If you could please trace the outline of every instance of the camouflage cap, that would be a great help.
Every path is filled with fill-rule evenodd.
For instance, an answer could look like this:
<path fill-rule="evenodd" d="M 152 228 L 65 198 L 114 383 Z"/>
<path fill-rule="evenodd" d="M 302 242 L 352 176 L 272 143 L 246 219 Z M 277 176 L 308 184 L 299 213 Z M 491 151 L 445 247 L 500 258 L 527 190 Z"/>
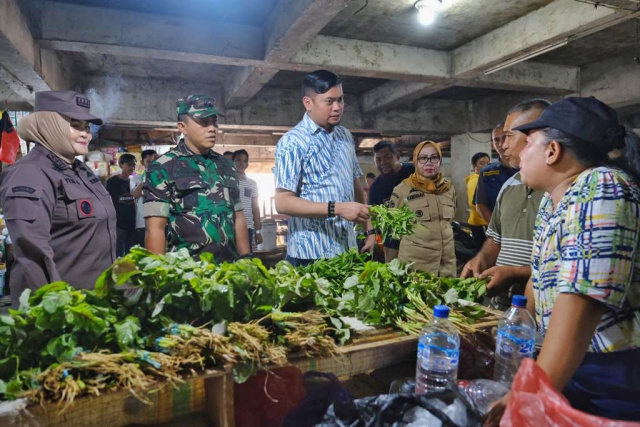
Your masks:
<path fill-rule="evenodd" d="M 212 116 L 222 116 L 215 107 L 215 99 L 206 95 L 189 95 L 189 96 L 181 98 L 176 102 L 178 116 L 185 114 L 187 114 L 195 118 L 204 118 Z"/>

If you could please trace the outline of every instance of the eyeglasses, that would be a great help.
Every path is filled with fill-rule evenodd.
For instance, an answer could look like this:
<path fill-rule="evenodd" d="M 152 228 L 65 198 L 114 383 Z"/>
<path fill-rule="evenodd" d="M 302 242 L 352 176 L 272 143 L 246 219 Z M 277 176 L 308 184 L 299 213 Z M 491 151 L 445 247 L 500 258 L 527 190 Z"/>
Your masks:
<path fill-rule="evenodd" d="M 440 163 L 441 159 L 439 156 L 435 155 L 436 156 L 421 156 L 417 158 L 418 163 L 423 165 L 427 163 L 436 164 Z"/>

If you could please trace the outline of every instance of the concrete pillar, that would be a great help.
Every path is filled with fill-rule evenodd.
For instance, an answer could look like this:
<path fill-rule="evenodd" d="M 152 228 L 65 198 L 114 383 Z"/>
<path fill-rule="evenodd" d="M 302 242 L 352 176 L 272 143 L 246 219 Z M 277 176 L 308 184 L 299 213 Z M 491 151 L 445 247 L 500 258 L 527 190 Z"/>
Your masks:
<path fill-rule="evenodd" d="M 451 141 L 451 181 L 456 190 L 457 198 L 456 220 L 466 222 L 469 215 L 469 207 L 467 202 L 466 185 L 465 178 L 472 172 L 471 160 L 473 155 L 478 152 L 484 152 L 491 155 L 491 133 L 466 133 L 452 136 Z"/>

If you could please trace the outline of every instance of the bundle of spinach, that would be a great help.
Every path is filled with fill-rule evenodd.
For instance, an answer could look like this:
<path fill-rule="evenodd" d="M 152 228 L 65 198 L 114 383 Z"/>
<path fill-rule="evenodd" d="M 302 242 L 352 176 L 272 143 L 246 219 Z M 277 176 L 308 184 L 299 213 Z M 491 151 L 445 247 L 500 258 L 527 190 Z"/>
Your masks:
<path fill-rule="evenodd" d="M 428 273 L 414 270 L 410 265 L 396 259 L 387 264 L 368 260 L 354 249 L 334 258 L 319 260 L 303 268 L 302 270 L 327 280 L 327 293 L 316 298 L 317 305 L 331 317 L 331 321 L 337 329 L 336 335 L 342 343 L 349 338 L 350 333 L 343 319 L 347 317 L 355 317 L 370 325 L 381 326 L 395 326 L 409 332 L 405 325 L 411 312 L 416 310 L 416 305 L 431 307 L 440 304 L 445 304 L 459 311 L 459 328 L 464 334 L 474 327 L 470 326 L 487 313 L 479 306 L 466 307 L 458 301 L 480 302 L 486 293 L 486 281 L 477 279 L 439 278 Z M 418 330 L 430 319 L 424 319 Z"/>
<path fill-rule="evenodd" d="M 382 205 L 369 206 L 369 212 L 371 219 L 373 228 L 381 234 L 383 241 L 387 241 L 388 238 L 395 240 L 400 240 L 402 236 L 413 234 L 416 223 L 416 218 L 415 213 L 410 210 L 406 204 L 398 208 L 392 208 Z"/>

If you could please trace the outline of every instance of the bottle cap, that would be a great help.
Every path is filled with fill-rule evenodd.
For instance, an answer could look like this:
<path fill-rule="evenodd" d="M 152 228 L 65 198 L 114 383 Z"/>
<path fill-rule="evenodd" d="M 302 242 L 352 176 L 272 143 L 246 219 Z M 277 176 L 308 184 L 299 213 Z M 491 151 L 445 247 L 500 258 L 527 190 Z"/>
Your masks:
<path fill-rule="evenodd" d="M 512 298 L 512 305 L 519 308 L 526 308 L 527 301 L 527 297 L 523 295 L 514 295 Z"/>
<path fill-rule="evenodd" d="M 446 306 L 442 305 L 435 305 L 433 309 L 434 316 L 440 318 L 448 318 L 450 309 Z"/>

